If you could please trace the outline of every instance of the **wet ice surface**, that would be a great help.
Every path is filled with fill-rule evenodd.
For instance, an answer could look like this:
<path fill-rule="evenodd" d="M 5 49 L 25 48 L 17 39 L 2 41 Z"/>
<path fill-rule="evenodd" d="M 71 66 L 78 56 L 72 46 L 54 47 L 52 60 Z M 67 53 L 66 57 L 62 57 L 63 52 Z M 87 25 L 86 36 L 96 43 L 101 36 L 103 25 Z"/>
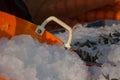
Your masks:
<path fill-rule="evenodd" d="M 43 44 L 34 39 L 30 36 L 26 35 L 21 35 L 19 36 L 14 37 L 10 40 L 8 40 L 5 38 L 0 39 L 0 45 L 1 43 L 0 50 L 0 76 L 5 78 L 8 80 L 55 80 L 97 80 L 120 79 L 120 50 L 120 42 L 119 42 L 115 44 L 110 44 L 106 45 L 102 44 L 103 45 L 97 45 L 98 50 L 102 53 L 102 55 L 99 55 L 98 63 L 99 62 L 103 63 L 102 67 L 93 66 L 91 67 L 87 67 L 83 61 L 79 58 L 79 56 L 70 51 L 66 50 L 58 45 L 50 46 L 52 45 L 46 45 L 44 42 Z M 77 28 L 73 30 L 73 43 L 77 41 L 79 41 L 82 43 L 86 41 L 88 39 L 95 42 L 98 40 L 100 34 L 108 34 L 115 31 L 116 30 L 120 31 L 120 25 L 119 25 L 115 27 L 87 28 L 82 27 L 79 25 L 77 25 L 73 28 Z M 64 41 L 68 40 L 67 39 L 67 32 L 63 33 L 59 33 L 57 36 Z M 90 50 L 92 49 L 87 47 L 83 47 L 80 49 L 85 50 L 91 53 L 91 55 L 95 55 L 95 52 L 97 51 Z M 75 46 L 73 48 L 77 49 L 80 47 Z"/>
<path fill-rule="evenodd" d="M 88 69 L 85 65 L 85 63 L 75 54 L 69 51 L 64 49 L 63 47 L 47 45 L 45 43 L 43 44 L 39 43 L 38 41 L 34 39 L 30 36 L 26 35 L 23 35 L 14 37 L 10 40 L 4 39 L 6 38 L 0 39 L 0 45 L 1 43 L 0 50 L 0 76 L 5 78 L 8 80 L 46 80 L 86 80 L 88 75 L 87 69 Z"/>
<path fill-rule="evenodd" d="M 81 49 L 81 50 L 89 52 L 91 56 L 94 56 L 97 52 L 98 51 L 100 52 L 99 57 L 97 61 L 98 62 L 103 64 L 101 68 L 100 67 L 92 66 L 94 67 L 89 67 L 89 71 L 91 74 L 91 78 L 94 80 L 111 80 L 113 79 L 120 80 L 120 40 L 117 43 L 113 44 L 112 44 L 108 42 L 108 44 L 99 43 L 96 41 L 98 41 L 100 36 L 98 35 L 103 35 L 105 36 L 111 34 L 109 33 L 114 33 L 116 31 L 120 32 L 120 25 L 112 26 L 108 27 L 110 26 L 108 26 L 97 28 L 86 28 L 81 26 L 81 25 L 78 24 L 74 26 L 73 35 L 72 45 L 73 44 L 76 42 L 84 43 L 88 40 L 92 42 L 96 42 L 98 44 L 96 45 L 92 45 L 92 48 L 86 46 L 82 47 L 78 46 L 73 46 L 73 48 L 77 50 L 77 49 Z M 62 36 L 64 35 L 67 36 L 66 33 L 64 33 L 57 36 L 61 38 L 65 41 L 66 39 L 67 38 Z M 97 47 L 97 49 L 95 50 L 93 50 L 93 47 Z M 120 37 L 118 38 L 120 39 Z"/>
<path fill-rule="evenodd" d="M 97 45 L 97 50 L 95 51 L 88 47 L 86 47 L 82 48 L 82 49 L 87 51 L 91 53 L 91 55 L 95 55 L 94 54 L 98 49 L 101 54 L 100 56 L 99 54 L 98 62 L 103 63 L 102 67 L 101 68 L 97 67 L 94 66 L 89 68 L 91 70 L 91 74 L 93 78 L 93 80 L 110 80 L 115 79 L 120 80 L 120 44 L 119 46 L 120 40 L 118 43 L 112 44 L 109 43 L 104 45 L 103 43 L 102 45 L 100 44 Z M 87 40 L 94 41 L 92 42 L 97 42 L 99 37 L 98 36 L 102 34 L 109 35 L 109 33 L 112 33 L 116 31 L 120 32 L 120 25 L 108 27 L 109 26 L 98 28 L 87 28 L 79 27 L 79 25 L 75 26 L 79 28 L 76 30 L 74 30 L 73 35 L 75 35 L 73 39 L 73 43 L 77 40 L 81 40 L 79 41 L 83 42 Z"/>

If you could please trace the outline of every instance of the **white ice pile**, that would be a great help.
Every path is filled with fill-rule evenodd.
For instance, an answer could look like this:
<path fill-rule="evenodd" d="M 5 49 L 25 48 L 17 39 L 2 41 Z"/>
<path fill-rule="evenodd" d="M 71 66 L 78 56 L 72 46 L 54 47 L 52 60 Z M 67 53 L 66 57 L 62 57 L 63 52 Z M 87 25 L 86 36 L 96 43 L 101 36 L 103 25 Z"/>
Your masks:
<path fill-rule="evenodd" d="M 91 56 L 93 56 L 98 52 L 101 54 L 98 54 L 98 58 L 97 62 L 103 64 L 102 67 L 99 67 L 95 66 L 89 67 L 89 71 L 91 74 L 91 76 L 92 80 L 120 80 L 120 34 L 118 34 L 119 36 L 119 41 L 115 43 L 110 43 L 109 40 L 107 44 L 104 44 L 101 40 L 101 43 L 98 43 L 99 38 L 100 39 L 103 40 L 100 37 L 100 35 L 106 36 L 104 37 L 110 39 L 109 35 L 111 32 L 111 34 L 117 31 L 120 33 L 120 25 L 112 26 L 108 26 L 97 28 L 88 28 L 84 27 L 79 24 L 78 24 L 74 26 L 73 35 L 73 40 L 72 44 L 74 44 L 76 42 L 80 42 L 80 43 L 76 45 L 78 46 L 73 45 L 73 47 L 75 50 L 79 50 L 80 49 L 84 51 L 89 52 Z M 91 47 L 86 46 L 86 45 L 81 47 L 81 46 L 78 45 L 80 44 L 88 42 L 86 41 L 89 40 L 90 42 L 94 42 L 97 44 L 90 45 L 92 44 L 88 45 Z M 69 35 L 65 33 L 67 33 L 67 32 L 63 33 L 62 33 L 58 35 L 56 35 L 64 40 L 66 40 L 67 37 L 63 37 Z"/>
<path fill-rule="evenodd" d="M 98 67 L 94 66 L 89 68 L 92 76 L 93 80 L 120 80 L 120 42 L 120 38 L 117 39 L 119 39 L 119 42 L 115 43 L 116 44 L 111 43 L 110 45 L 110 43 L 106 44 L 100 44 L 96 43 L 99 45 L 96 46 L 98 51 L 102 54 L 98 55 L 98 62 L 102 63 L 103 64 L 102 67 Z M 88 28 L 82 27 L 79 25 L 74 26 L 78 29 L 76 29 L 74 30 L 73 35 L 74 35 L 73 38 L 73 44 L 76 41 L 80 41 L 81 43 L 86 41 L 87 40 L 94 41 L 92 42 L 97 42 L 98 39 L 101 34 L 109 35 L 109 33 L 114 33 L 116 31 L 120 32 L 120 25 L 114 26 L 109 26 L 111 27 L 105 26 L 107 27 L 93 28 Z M 91 53 L 91 55 L 94 55 L 95 51 L 92 48 L 88 47 L 86 47 L 86 46 L 80 49 L 87 51 Z M 120 37 L 120 35 L 118 36 Z M 76 46 L 75 48 L 77 48 Z M 79 46 L 78 48 L 80 48 Z M 93 46 L 94 48 L 94 45 Z"/>
<path fill-rule="evenodd" d="M 98 41 L 101 34 L 105 36 L 110 34 L 108 33 L 113 33 L 117 30 L 119 33 L 120 31 L 120 25 L 108 27 L 94 28 L 85 28 L 78 24 L 74 27 L 73 34 L 73 40 L 72 44 L 73 44 L 78 41 L 81 43 L 85 43 L 88 39 L 89 45 L 91 47 L 86 46 L 86 45 L 81 47 L 79 46 L 73 46 L 73 48 L 77 50 L 77 49 L 81 48 L 83 50 L 88 52 L 93 56 L 99 51 L 98 59 L 97 62 L 102 63 L 102 67 L 93 66 L 91 67 L 87 67 L 83 61 L 79 58 L 79 56 L 74 53 L 64 49 L 65 48 L 58 46 L 60 45 L 49 45 L 41 43 L 31 37 L 32 36 L 24 35 L 13 37 L 10 41 L 5 38 L 0 39 L 0 77 L 3 77 L 7 79 L 5 80 L 120 80 L 120 41 L 116 42 L 115 44 L 111 43 L 105 44 L 101 42 L 99 43 L 96 41 Z M 64 33 L 60 33 L 55 36 L 57 36 L 64 41 L 66 41 L 68 33 L 66 32 Z M 90 42 L 97 42 L 92 45 Z M 109 38 L 108 35 L 107 38 Z"/>
<path fill-rule="evenodd" d="M 101 69 L 102 76 L 100 73 L 99 78 L 98 80 L 104 80 L 109 79 L 112 80 L 117 79 L 115 80 L 120 80 L 120 45 L 112 45 L 111 44 L 110 49 L 108 56 L 108 61 L 110 62 L 104 63 L 103 64 L 103 65 Z M 105 78 L 106 76 L 106 79 Z"/>
<path fill-rule="evenodd" d="M 23 35 L 19 36 L 13 37 L 10 41 L 5 38 L 0 39 L 0 77 L 3 77 L 7 79 L 5 80 L 88 80 L 88 67 L 86 67 L 84 62 L 75 54 L 61 47 L 48 45 L 44 43 L 44 44 L 39 43 L 38 41 L 34 39 L 30 36 L 26 35 Z"/>

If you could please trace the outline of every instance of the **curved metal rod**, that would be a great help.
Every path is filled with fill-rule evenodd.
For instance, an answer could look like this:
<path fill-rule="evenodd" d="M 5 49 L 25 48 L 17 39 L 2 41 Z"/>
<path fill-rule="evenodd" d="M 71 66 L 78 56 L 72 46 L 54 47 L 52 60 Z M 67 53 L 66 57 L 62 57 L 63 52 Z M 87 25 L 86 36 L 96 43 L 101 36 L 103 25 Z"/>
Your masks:
<path fill-rule="evenodd" d="M 66 43 L 64 43 L 64 46 L 69 49 L 71 48 L 72 36 L 72 30 L 70 26 L 69 26 L 59 19 L 53 16 L 52 16 L 48 18 L 41 24 L 41 25 L 44 29 L 46 25 L 51 21 L 53 21 L 57 23 L 67 30 L 69 33 L 68 39 Z"/>

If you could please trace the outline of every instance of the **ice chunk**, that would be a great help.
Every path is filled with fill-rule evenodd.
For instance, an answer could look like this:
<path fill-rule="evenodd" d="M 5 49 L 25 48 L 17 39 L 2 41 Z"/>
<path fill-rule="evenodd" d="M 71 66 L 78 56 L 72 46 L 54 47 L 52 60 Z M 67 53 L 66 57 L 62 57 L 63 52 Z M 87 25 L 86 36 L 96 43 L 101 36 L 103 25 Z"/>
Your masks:
<path fill-rule="evenodd" d="M 7 79 L 10 80 L 11 78 L 14 80 L 86 80 L 88 75 L 87 68 L 84 62 L 80 59 L 78 55 L 63 48 L 58 46 L 49 45 L 40 43 L 36 40 L 31 37 L 32 36 L 24 35 L 20 35 L 22 36 L 18 36 L 14 37 L 10 40 L 3 42 L 3 40 L 0 40 L 2 42 L 2 46 L 0 46 L 4 48 L 0 49 L 0 69 L 2 73 L 0 73 L 0 76 L 5 77 L 9 78 Z M 3 73 L 7 74 L 5 75 L 1 74 Z"/>

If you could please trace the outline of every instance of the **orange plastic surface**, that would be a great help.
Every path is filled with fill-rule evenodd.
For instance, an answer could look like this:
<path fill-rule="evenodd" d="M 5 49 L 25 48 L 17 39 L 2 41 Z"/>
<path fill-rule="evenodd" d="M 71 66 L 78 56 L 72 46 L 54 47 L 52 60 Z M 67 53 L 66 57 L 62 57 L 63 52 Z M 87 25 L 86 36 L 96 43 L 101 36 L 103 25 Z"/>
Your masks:
<path fill-rule="evenodd" d="M 46 30 L 42 36 L 41 36 L 36 33 L 35 32 L 36 27 L 38 26 L 32 23 L 17 17 L 13 15 L 7 14 L 9 13 L 1 12 L 0 10 L 0 38 L 5 37 L 10 39 L 10 38 L 14 36 L 19 35 L 25 34 L 26 35 L 30 35 L 34 38 L 37 38 L 40 42 L 44 43 L 43 42 L 50 44 L 63 43 L 62 41 L 55 36 L 50 33 L 47 31 Z"/>
<path fill-rule="evenodd" d="M 120 2 L 120 0 L 24 0 L 27 5 L 28 8 L 30 12 L 32 17 L 33 17 L 34 22 L 38 24 L 39 23 L 40 23 L 49 16 L 55 16 L 57 17 L 69 25 L 71 24 L 71 20 L 70 22 L 71 19 L 73 23 L 74 19 L 78 20 L 78 22 L 80 22 L 79 19 L 82 20 L 83 20 L 81 16 L 79 15 L 83 14 L 83 15 L 85 14 L 85 18 L 87 15 L 87 18 L 89 19 L 83 18 L 86 20 L 84 20 L 86 23 L 88 19 L 90 21 L 89 18 L 92 18 L 88 16 L 90 15 L 85 13 L 90 13 L 89 12 L 89 11 L 93 11 L 95 9 L 102 10 L 99 8 L 103 8 L 103 9 L 110 6 L 113 6 L 109 8 L 109 11 L 113 11 L 114 13 L 113 7 L 115 10 L 114 6 L 118 6 L 119 7 L 120 5 L 118 5 Z M 97 16 L 97 19 L 102 19 L 101 18 L 101 15 L 100 18 L 99 17 L 99 13 L 98 13 L 94 15 L 96 16 L 95 17 Z M 94 21 L 96 20 L 96 18 L 93 17 L 91 20 Z M 120 11 L 120 8 L 118 8 L 116 9 Z M 108 18 L 110 17 L 106 17 L 106 19 Z M 94 14 L 94 13 L 92 14 L 93 16 Z M 51 30 L 54 28 L 50 29 Z M 32 7 L 31 5 L 32 3 Z"/>
<path fill-rule="evenodd" d="M 81 21 L 85 22 L 89 22 L 99 20 L 120 20 L 120 0 L 118 3 L 111 5 L 110 5 L 103 7 L 92 10 L 87 12 L 83 14 L 79 14 L 77 17 L 80 22 L 83 22 Z"/>
<path fill-rule="evenodd" d="M 5 80 L 5 79 L 0 77 L 0 80 Z"/>
<path fill-rule="evenodd" d="M 78 23 L 82 23 L 93 22 L 99 20 L 120 20 L 120 0 L 24 0 L 27 5 L 32 17 L 33 17 L 34 22 L 38 24 L 39 23 L 40 23 L 49 16 L 55 16 L 57 17 L 66 23 L 71 26 L 73 26 Z M 50 29 L 48 30 L 53 30 L 53 28 L 54 25 L 55 27 L 55 24 L 51 24 L 48 26 L 52 26 L 52 27 L 47 27 Z M 33 4 L 34 1 L 35 4 Z M 32 7 L 31 5 L 32 4 Z"/>

